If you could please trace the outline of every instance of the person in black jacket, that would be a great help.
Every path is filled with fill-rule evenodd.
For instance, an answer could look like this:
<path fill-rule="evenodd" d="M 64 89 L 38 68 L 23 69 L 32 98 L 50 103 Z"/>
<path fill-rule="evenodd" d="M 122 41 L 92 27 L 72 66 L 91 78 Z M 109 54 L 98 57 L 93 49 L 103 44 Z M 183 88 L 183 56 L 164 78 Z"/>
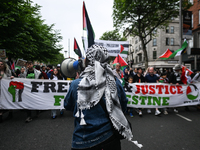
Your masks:
<path fill-rule="evenodd" d="M 171 73 L 169 77 L 169 83 L 172 84 L 177 84 L 175 85 L 183 84 L 183 82 L 181 80 L 181 73 L 180 73 L 182 69 L 181 65 L 177 64 L 174 66 L 174 71 L 172 72 Z M 174 108 L 174 112 L 178 113 L 178 109 Z"/>
<path fill-rule="evenodd" d="M 133 79 L 133 83 L 145 83 L 145 78 L 142 74 L 143 72 L 141 67 L 140 67 L 138 68 L 137 69 L 137 74 L 135 74 Z M 138 109 L 139 116 L 142 116 L 142 110 L 143 109 L 139 108 Z"/>

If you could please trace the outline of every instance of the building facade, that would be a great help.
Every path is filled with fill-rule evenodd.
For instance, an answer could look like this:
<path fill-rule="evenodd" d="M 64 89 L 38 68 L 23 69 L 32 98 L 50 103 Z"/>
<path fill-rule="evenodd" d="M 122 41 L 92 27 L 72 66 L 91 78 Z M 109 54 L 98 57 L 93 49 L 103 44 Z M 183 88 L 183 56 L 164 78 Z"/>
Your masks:
<path fill-rule="evenodd" d="M 171 23 L 164 29 L 158 29 L 154 31 L 156 35 L 146 46 L 147 50 L 148 60 L 148 65 L 160 70 L 163 71 L 166 69 L 173 68 L 175 64 L 177 64 L 179 59 L 178 57 L 171 59 L 166 60 L 162 60 L 157 57 L 161 56 L 167 49 L 170 49 L 172 52 L 180 48 L 179 40 L 180 38 L 179 24 L 179 20 L 177 17 L 175 20 L 173 17 Z M 145 59 L 144 54 L 142 48 L 141 42 L 138 36 L 133 37 L 131 36 L 130 35 L 127 39 L 131 45 L 129 48 L 128 62 L 134 68 L 140 67 L 145 68 L 145 62 L 144 64 Z"/>
<path fill-rule="evenodd" d="M 193 7 L 192 5 L 188 11 L 192 11 L 192 35 L 191 44 L 192 42 L 191 48 L 200 48 L 200 0 L 189 0 L 193 5 Z M 191 64 L 191 68 L 194 69 L 200 70 L 200 65 L 198 65 L 200 62 L 200 55 L 195 55 L 197 56 L 191 55 L 183 54 L 182 59 L 184 63 L 186 63 Z"/>

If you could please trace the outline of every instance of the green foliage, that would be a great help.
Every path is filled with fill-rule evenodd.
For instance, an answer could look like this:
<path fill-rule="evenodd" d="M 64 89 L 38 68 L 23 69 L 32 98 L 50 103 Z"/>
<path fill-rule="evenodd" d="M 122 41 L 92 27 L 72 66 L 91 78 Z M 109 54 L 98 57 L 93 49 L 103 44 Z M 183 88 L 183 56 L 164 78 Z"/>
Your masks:
<path fill-rule="evenodd" d="M 61 64 L 61 63 L 64 59 L 64 55 L 62 53 L 58 53 L 60 54 L 57 54 L 55 58 L 50 60 L 49 63 L 55 66 L 57 66 L 57 64 Z"/>
<path fill-rule="evenodd" d="M 162 28 L 166 27 L 171 20 L 172 17 L 176 18 L 179 14 L 179 1 L 181 0 L 114 0 L 113 11 L 113 20 L 114 26 L 118 29 L 123 29 L 127 37 L 128 35 L 135 36 L 139 36 L 139 37 L 141 41 L 145 59 L 145 68 L 149 67 L 148 66 L 148 60 L 146 48 L 146 44 L 147 44 L 151 41 L 153 36 L 155 36 L 154 30 L 158 28 Z M 183 8 L 188 8 L 189 5 L 187 3 L 183 3 Z"/>
<path fill-rule="evenodd" d="M 44 24 L 44 20 L 42 20 L 39 14 L 40 6 L 36 5 L 33 6 L 33 2 L 29 0 L 1 0 L 0 5 L 0 11 L 1 9 L 0 18 L 1 22 L 0 23 L 0 29 L 1 33 L 0 40 L 0 49 L 6 49 L 7 56 L 10 58 L 22 58 L 26 60 L 36 60 L 40 61 L 47 62 L 51 59 L 55 59 L 59 52 L 62 48 L 61 45 L 58 45 L 62 38 L 58 30 L 53 30 L 54 25 L 49 26 L 46 24 Z"/>
<path fill-rule="evenodd" d="M 119 30 L 112 30 L 114 31 L 110 31 L 103 33 L 103 34 L 100 38 L 100 40 L 104 40 L 117 41 L 124 41 L 128 40 L 124 37 L 121 37 L 121 36 L 118 31 Z"/>

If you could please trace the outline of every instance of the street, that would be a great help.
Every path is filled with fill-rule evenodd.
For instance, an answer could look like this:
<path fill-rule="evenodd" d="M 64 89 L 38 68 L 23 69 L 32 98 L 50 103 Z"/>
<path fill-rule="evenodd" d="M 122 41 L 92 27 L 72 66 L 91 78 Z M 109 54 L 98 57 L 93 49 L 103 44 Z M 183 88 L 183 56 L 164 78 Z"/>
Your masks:
<path fill-rule="evenodd" d="M 71 112 L 65 111 L 62 117 L 58 115 L 56 119 L 51 119 L 50 115 L 50 111 L 42 111 L 38 118 L 33 118 L 33 121 L 29 123 L 25 123 L 26 116 L 26 112 L 23 110 L 14 110 L 14 117 L 10 120 L 4 120 L 4 122 L 0 124 L 0 150 L 56 150 L 70 150 L 73 131 L 73 123 L 74 119 Z M 200 118 L 200 112 L 195 109 L 194 107 L 190 107 L 190 112 L 186 112 L 183 108 L 179 108 L 179 114 L 174 113 L 172 109 L 169 109 L 169 114 L 167 115 L 162 114 L 162 115 L 158 117 L 154 115 L 154 109 L 152 109 L 152 114 L 147 114 L 145 108 L 143 111 L 143 117 L 139 117 L 134 111 L 134 117 L 132 118 L 127 115 L 128 120 L 131 122 L 133 130 L 134 139 L 144 146 L 142 150 L 200 150 Z M 122 150 L 128 150 L 139 149 L 132 143 L 125 140 L 121 141 Z M 4 118 L 6 117 L 8 113 L 4 114 Z M 36 114 L 33 112 L 33 116 Z"/>

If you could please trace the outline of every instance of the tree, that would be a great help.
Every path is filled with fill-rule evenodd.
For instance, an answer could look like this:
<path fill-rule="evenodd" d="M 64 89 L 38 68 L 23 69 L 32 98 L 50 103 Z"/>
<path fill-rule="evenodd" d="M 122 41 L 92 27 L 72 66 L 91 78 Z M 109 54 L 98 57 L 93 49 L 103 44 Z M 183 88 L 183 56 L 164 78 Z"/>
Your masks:
<path fill-rule="evenodd" d="M 42 20 L 39 14 L 40 6 L 36 4 L 33 7 L 33 2 L 29 0 L 1 0 L 0 11 L 1 11 L 0 16 L 0 46 L 1 49 L 6 49 L 7 56 L 10 58 L 22 58 L 26 60 L 36 60 L 46 62 L 50 59 L 54 59 L 59 52 L 62 48 L 62 46 L 58 44 L 62 38 L 58 30 L 53 29 L 54 25 L 50 25 L 44 24 L 44 20 Z"/>
<path fill-rule="evenodd" d="M 51 59 L 50 64 L 54 65 L 55 67 L 57 64 L 61 64 L 64 59 L 64 55 L 61 53 L 60 53 L 56 55 L 55 59 Z"/>
<path fill-rule="evenodd" d="M 125 37 L 121 37 L 121 36 L 118 31 L 119 30 L 114 30 L 112 31 L 108 31 L 104 33 L 103 34 L 100 38 L 100 40 L 104 40 L 117 41 L 126 41 L 126 38 Z"/>
<path fill-rule="evenodd" d="M 148 66 L 148 58 L 147 53 L 146 46 L 152 39 L 155 35 L 155 32 L 152 32 L 157 28 L 162 28 L 166 27 L 172 17 L 177 17 L 179 13 L 179 0 L 129 0 L 114 0 L 113 11 L 113 18 L 114 26 L 118 29 L 123 29 L 127 36 L 129 35 L 133 36 L 137 36 L 140 38 L 145 59 L 145 68 L 149 67 Z M 182 7 L 188 6 L 187 8 L 190 6 L 184 0 L 184 6 Z"/>

